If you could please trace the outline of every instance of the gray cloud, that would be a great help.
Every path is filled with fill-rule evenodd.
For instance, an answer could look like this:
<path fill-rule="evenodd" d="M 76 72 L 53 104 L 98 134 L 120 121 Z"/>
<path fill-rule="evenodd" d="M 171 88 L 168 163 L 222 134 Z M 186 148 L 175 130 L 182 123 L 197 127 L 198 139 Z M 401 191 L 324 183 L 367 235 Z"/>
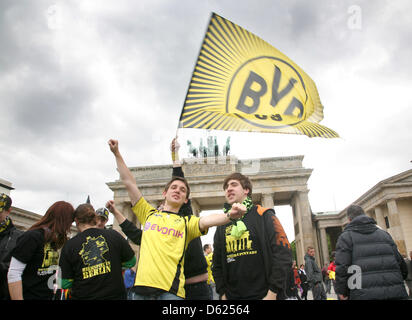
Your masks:
<path fill-rule="evenodd" d="M 50 49 L 46 42 L 48 37 L 47 32 L 46 8 L 50 5 L 51 1 L 40 1 L 36 2 L 28 1 L 18 1 L 20 2 L 6 0 L 1 2 L 0 7 L 0 40 L 2 44 L 2 49 L 0 53 L 0 66 L 3 72 L 11 72 L 25 65 L 35 65 L 40 68 L 47 68 L 52 64 L 56 62 L 50 53 Z"/>
<path fill-rule="evenodd" d="M 52 80 L 58 82 L 53 84 L 41 80 L 41 74 L 32 74 L 29 78 L 22 82 L 21 86 L 17 87 L 14 92 L 10 92 L 12 97 L 7 109 L 12 110 L 12 115 L 11 120 L 14 124 L 13 133 L 27 134 L 31 135 L 35 138 L 54 139 L 67 138 L 72 135 L 67 131 L 78 128 L 77 121 L 81 118 L 87 117 L 89 112 L 86 108 L 92 96 L 90 92 L 83 82 L 74 80 L 72 83 L 65 81 L 62 84 L 59 76 Z"/>

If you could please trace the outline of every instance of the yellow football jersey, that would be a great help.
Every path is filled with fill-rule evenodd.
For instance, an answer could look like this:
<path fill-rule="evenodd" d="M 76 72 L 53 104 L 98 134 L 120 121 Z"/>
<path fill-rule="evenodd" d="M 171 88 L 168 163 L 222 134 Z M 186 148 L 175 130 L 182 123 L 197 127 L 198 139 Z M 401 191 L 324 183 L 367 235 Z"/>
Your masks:
<path fill-rule="evenodd" d="M 183 298 L 185 297 L 184 282 L 185 284 L 184 269 L 184 254 L 187 247 L 191 240 L 208 232 L 202 233 L 199 228 L 199 222 L 200 218 L 192 215 L 184 217 L 177 214 L 165 211 L 159 211 L 154 208 L 142 197 L 135 205 L 132 209 L 143 227 L 143 234 L 141 244 L 140 255 L 135 283 L 135 286 L 144 286 L 162 289 Z"/>

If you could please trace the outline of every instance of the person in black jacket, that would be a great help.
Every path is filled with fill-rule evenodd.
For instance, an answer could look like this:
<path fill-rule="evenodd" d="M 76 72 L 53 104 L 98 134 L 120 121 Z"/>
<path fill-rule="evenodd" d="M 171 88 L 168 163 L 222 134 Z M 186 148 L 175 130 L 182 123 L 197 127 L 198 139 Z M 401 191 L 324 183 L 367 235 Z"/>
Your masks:
<path fill-rule="evenodd" d="M 214 238 L 214 252 L 212 270 L 217 292 L 222 299 L 248 299 L 252 300 L 265 299 L 276 299 L 278 294 L 283 296 L 285 292 L 286 275 L 292 264 L 292 257 L 289 243 L 284 230 L 274 212 L 273 208 L 265 209 L 252 203 L 251 197 L 252 193 L 252 185 L 249 178 L 239 173 L 233 173 L 224 180 L 223 187 L 227 203 L 224 206 L 224 211 L 230 210 L 232 206 L 244 205 L 246 212 L 242 218 L 222 226 L 217 227 Z"/>
<path fill-rule="evenodd" d="M 8 195 L 2 193 L 0 196 L 0 300 L 9 300 L 10 298 L 8 287 L 7 276 L 11 258 L 11 253 L 16 244 L 17 239 L 24 231 L 19 230 L 14 226 L 10 217 L 12 200 Z"/>
<path fill-rule="evenodd" d="M 350 222 L 339 237 L 337 242 L 335 259 L 336 267 L 336 286 L 335 290 L 341 300 L 351 299 L 352 300 L 376 300 L 399 299 L 407 299 L 407 293 L 405 288 L 404 281 L 407 275 L 407 269 L 404 260 L 400 254 L 395 243 L 389 233 L 379 228 L 374 220 L 366 215 L 363 209 L 357 205 L 350 205 L 347 210 L 347 215 Z"/>
<path fill-rule="evenodd" d="M 307 246 L 307 252 L 304 257 L 305 263 L 305 269 L 309 286 L 312 291 L 314 300 L 326 300 L 327 296 L 323 284 L 323 277 L 322 272 L 315 260 L 315 249 L 311 246 Z"/>
<path fill-rule="evenodd" d="M 207 269 L 207 262 L 203 252 L 201 240 L 199 237 L 192 240 L 189 244 L 185 253 L 184 266 L 186 300 L 210 300 L 209 287 L 207 283 L 208 276 Z M 141 245 L 142 230 L 137 228 L 135 224 L 134 224 L 123 216 L 120 211 L 115 208 L 114 201 L 110 201 L 105 205 L 113 214 L 123 232 L 128 238 L 129 240 L 138 245 Z M 176 139 L 173 139 L 171 146 L 173 165 L 173 170 L 172 175 L 175 176 L 184 177 L 184 173 L 181 166 L 178 156 L 179 145 Z M 186 216 L 193 214 L 190 200 L 180 208 L 179 214 Z"/>
<path fill-rule="evenodd" d="M 302 291 L 301 295 L 301 299 L 303 300 L 307 300 L 307 296 L 309 287 L 307 280 L 306 272 L 305 271 L 304 266 L 305 265 L 301 264 L 299 269 L 298 272 L 300 278 Z"/>
<path fill-rule="evenodd" d="M 285 299 L 288 300 L 301 300 L 299 295 L 298 292 L 297 276 L 299 280 L 299 276 L 296 267 L 296 261 L 293 261 L 293 263 L 291 267 L 287 272 L 285 288 Z M 296 269 L 296 277 L 295 275 L 295 268 Z"/>

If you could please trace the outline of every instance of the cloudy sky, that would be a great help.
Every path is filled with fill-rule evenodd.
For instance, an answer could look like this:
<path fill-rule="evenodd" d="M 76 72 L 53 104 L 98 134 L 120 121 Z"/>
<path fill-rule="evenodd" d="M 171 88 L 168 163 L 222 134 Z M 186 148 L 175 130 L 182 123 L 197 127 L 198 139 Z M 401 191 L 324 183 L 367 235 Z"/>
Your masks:
<path fill-rule="evenodd" d="M 314 169 L 309 182 L 309 198 L 313 212 L 343 209 L 380 181 L 410 168 L 412 159 L 410 126 L 412 122 L 411 69 L 409 60 L 412 55 L 410 1 L 305 1 L 301 0 L 281 1 L 221 1 L 167 0 L 29 1 L 2 0 L 0 4 L 0 177 L 13 183 L 12 197 L 15 206 L 41 214 L 55 201 L 66 200 L 77 206 L 90 195 L 93 205 L 98 208 L 114 196 L 105 183 L 118 179 L 114 161 L 107 145 L 108 138 L 117 138 L 128 166 L 170 164 L 169 144 L 175 133 L 186 92 L 211 12 L 215 12 L 250 31 L 276 47 L 300 66 L 316 83 L 324 109 L 324 120 L 320 123 L 340 133 L 341 139 L 309 138 L 304 136 L 260 133 L 206 132 L 202 130 L 187 129 L 179 130 L 179 138 L 182 145 L 188 140 L 197 141 L 210 135 L 216 135 L 222 144 L 230 134 L 232 153 L 241 159 L 295 155 L 304 155 L 303 167 Z M 278 208 L 287 230 L 292 230 L 290 209 L 286 208 L 287 214 L 281 215 L 285 208 Z"/>

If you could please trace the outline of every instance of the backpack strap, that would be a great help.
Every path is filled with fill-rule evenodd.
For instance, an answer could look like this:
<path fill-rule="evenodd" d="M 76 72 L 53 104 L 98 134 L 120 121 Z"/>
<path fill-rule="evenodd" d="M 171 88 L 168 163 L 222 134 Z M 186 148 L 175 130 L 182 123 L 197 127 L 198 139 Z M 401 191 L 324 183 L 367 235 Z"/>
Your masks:
<path fill-rule="evenodd" d="M 263 215 L 267 210 L 271 210 L 269 208 L 265 208 L 259 205 L 257 205 L 257 211 L 260 216 L 264 216 Z"/>
<path fill-rule="evenodd" d="M 291 248 L 285 232 L 278 218 L 275 215 L 271 217 L 274 229 L 276 233 L 276 244 L 280 246 L 286 247 L 290 249 Z M 258 205 L 257 206 L 257 211 L 260 216 L 264 216 L 262 215 L 267 211 L 272 209 L 269 208 L 263 208 L 262 206 Z"/>

